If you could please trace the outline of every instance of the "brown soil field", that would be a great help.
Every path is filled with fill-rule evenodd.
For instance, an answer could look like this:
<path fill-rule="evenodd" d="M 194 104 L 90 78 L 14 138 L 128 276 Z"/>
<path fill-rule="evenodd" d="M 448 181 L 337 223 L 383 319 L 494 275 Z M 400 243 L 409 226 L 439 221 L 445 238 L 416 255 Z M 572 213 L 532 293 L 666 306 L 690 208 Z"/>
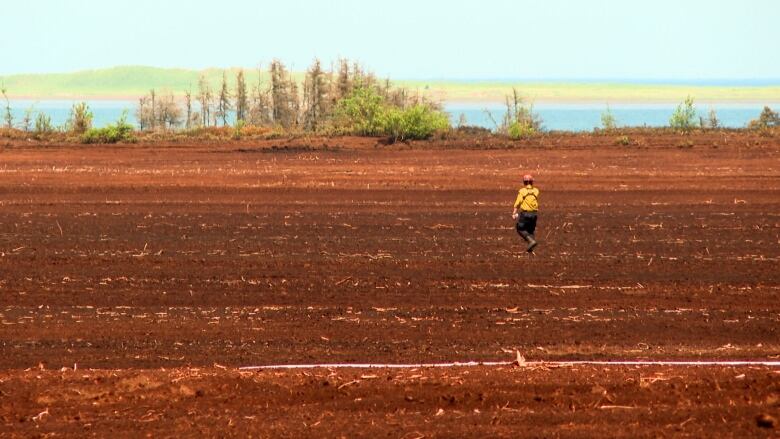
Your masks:
<path fill-rule="evenodd" d="M 681 135 L 632 136 L 632 147 L 617 146 L 610 136 L 553 136 L 518 143 L 494 138 L 453 140 L 385 146 L 372 139 L 306 139 L 103 147 L 5 142 L 0 159 L 0 436 L 274 436 L 501 437 L 777 436 L 780 429 L 780 369 L 768 367 L 576 366 L 385 369 L 317 369 L 282 371 L 239 371 L 240 366 L 311 363 L 402 363 L 512 360 L 517 350 L 530 360 L 780 360 L 780 138 L 746 133 Z M 531 171 L 542 193 L 535 255 L 526 254 L 510 215 L 520 175 Z"/>

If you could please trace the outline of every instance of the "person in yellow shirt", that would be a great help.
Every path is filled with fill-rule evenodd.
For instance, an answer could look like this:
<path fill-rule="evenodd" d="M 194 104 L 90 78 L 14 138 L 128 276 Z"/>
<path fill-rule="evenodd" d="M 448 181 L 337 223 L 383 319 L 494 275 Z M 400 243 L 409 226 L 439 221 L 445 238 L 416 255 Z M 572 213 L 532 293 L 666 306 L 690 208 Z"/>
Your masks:
<path fill-rule="evenodd" d="M 538 244 L 534 236 L 537 220 L 538 202 L 540 191 L 533 185 L 534 181 L 533 176 L 526 174 L 523 178 L 524 187 L 519 190 L 514 206 L 512 216 L 516 221 L 516 232 L 528 243 L 527 252 L 532 253 L 534 249 Z"/>

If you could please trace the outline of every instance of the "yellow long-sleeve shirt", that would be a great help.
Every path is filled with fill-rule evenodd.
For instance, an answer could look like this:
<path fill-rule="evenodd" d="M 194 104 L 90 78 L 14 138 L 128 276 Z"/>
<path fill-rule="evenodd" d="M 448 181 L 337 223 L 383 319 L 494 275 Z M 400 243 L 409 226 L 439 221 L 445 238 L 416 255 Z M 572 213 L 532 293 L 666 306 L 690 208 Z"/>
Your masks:
<path fill-rule="evenodd" d="M 519 190 L 517 198 L 514 204 L 514 208 L 526 212 L 536 212 L 538 209 L 538 199 L 540 192 L 538 189 L 529 184 Z"/>

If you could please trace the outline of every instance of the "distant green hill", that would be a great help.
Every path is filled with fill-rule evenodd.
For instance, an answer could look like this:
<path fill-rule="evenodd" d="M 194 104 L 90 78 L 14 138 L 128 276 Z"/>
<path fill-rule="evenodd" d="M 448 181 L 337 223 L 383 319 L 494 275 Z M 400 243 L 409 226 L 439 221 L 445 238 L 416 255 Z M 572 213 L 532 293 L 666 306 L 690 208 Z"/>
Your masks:
<path fill-rule="evenodd" d="M 223 69 L 208 69 L 201 71 L 182 69 L 169 69 L 139 66 L 128 66 L 96 70 L 90 70 L 71 73 L 13 75 L 0 77 L 0 81 L 8 90 L 9 95 L 44 98 L 71 98 L 75 97 L 94 98 L 117 98 L 136 97 L 148 93 L 150 89 L 182 95 L 187 90 L 197 91 L 199 78 L 204 75 L 214 88 L 222 81 Z M 258 70 L 245 70 L 248 85 L 258 81 Z M 229 81 L 234 82 L 237 69 L 226 69 Z"/>
<path fill-rule="evenodd" d="M 500 101 L 515 87 L 531 102 L 679 102 L 689 94 L 698 102 L 731 102 L 780 103 L 780 84 L 769 86 L 711 86 L 611 83 L 587 83 L 471 81 L 395 81 L 396 84 L 440 100 L 482 102 Z M 4 84 L 11 97 L 56 98 L 72 99 L 77 98 L 134 98 L 145 94 L 151 89 L 181 95 L 188 89 L 196 92 L 199 79 L 203 74 L 215 89 L 220 84 L 223 69 L 194 70 L 161 68 L 138 66 L 124 66 L 112 68 L 71 73 L 10 75 L 0 78 L 0 84 Z M 258 82 L 259 72 L 255 69 L 245 69 L 246 79 L 250 87 Z M 236 69 L 226 69 L 231 86 L 235 81 Z M 269 75 L 264 70 L 260 79 L 267 85 Z M 298 80 L 303 79 L 303 74 L 299 72 L 292 75 Z"/>

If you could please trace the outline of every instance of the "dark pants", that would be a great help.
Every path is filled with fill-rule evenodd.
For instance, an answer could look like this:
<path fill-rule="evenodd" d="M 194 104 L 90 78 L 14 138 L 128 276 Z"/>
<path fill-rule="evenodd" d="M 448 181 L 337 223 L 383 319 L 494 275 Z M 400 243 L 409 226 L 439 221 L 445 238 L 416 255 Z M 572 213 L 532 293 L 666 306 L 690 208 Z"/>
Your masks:
<path fill-rule="evenodd" d="M 516 227 L 517 233 L 524 238 L 534 235 L 537 221 L 537 214 L 532 212 L 521 212 L 517 220 Z"/>

